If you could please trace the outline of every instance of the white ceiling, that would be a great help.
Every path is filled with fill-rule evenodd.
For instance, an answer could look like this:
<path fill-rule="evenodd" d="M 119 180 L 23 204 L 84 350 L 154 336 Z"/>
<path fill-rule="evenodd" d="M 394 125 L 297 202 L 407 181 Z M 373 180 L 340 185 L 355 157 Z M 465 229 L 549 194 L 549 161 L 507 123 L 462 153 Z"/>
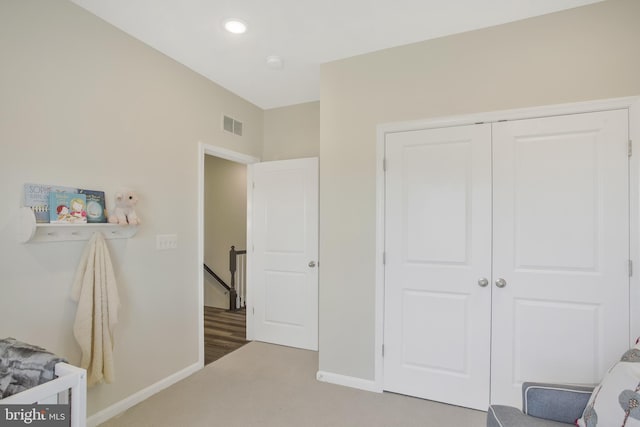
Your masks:
<path fill-rule="evenodd" d="M 70 0 L 99 17 L 261 108 L 266 109 L 319 100 L 320 64 L 378 50 L 514 21 L 597 2 L 603 0 Z M 231 17 L 243 19 L 248 25 L 247 33 L 239 36 L 226 33 L 222 28 L 222 22 Z M 267 68 L 266 56 L 277 55 L 283 58 L 284 66 L 280 71 Z"/>

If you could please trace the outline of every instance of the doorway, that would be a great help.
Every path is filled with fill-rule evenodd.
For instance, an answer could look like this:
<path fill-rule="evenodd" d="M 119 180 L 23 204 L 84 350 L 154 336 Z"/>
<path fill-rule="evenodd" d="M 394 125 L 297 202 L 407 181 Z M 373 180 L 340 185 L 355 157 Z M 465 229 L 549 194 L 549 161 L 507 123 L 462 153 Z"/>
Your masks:
<path fill-rule="evenodd" d="M 209 155 L 247 165 L 247 194 L 246 219 L 247 233 L 246 248 L 249 252 L 246 269 L 247 290 L 249 311 L 246 326 L 246 339 L 317 350 L 318 337 L 318 158 L 284 160 L 260 163 L 258 158 L 201 143 L 199 147 L 198 254 L 200 337 L 200 363 L 204 367 L 204 228 L 205 157 Z M 283 258 L 278 256 L 289 252 L 297 256 Z M 285 258 L 292 262 L 282 264 Z"/>
<path fill-rule="evenodd" d="M 213 307 L 207 309 L 207 317 L 216 324 L 214 329 L 225 328 L 223 324 L 218 328 L 218 323 L 229 322 L 226 327 L 237 330 L 246 328 L 246 323 L 241 327 L 237 315 L 232 318 L 223 314 L 230 306 L 230 290 L 225 288 L 222 282 L 229 288 L 231 284 L 231 273 L 229 269 L 229 256 L 230 246 L 234 246 L 237 251 L 246 250 L 250 229 L 248 225 L 250 206 L 250 198 L 247 198 L 247 172 L 243 171 L 248 165 L 259 162 L 258 158 L 219 147 L 199 143 L 199 151 L 198 246 L 199 296 L 199 344 L 200 364 L 203 366 L 225 346 L 232 350 L 242 345 L 242 337 L 235 337 L 227 343 L 219 342 L 221 349 L 214 349 L 209 356 L 205 359 L 205 328 L 208 334 L 216 334 L 209 326 L 205 327 L 205 305 Z M 217 221 L 228 221 L 230 226 L 220 228 L 209 223 L 209 228 L 214 226 L 213 232 L 218 232 L 216 237 L 207 236 L 207 225 L 206 216 L 207 208 L 211 209 L 211 200 L 207 196 L 207 182 L 206 178 L 207 162 L 210 166 L 217 167 L 223 174 L 214 176 L 214 179 L 222 179 L 225 174 L 233 179 L 231 184 L 235 190 L 237 186 L 244 186 L 244 191 L 240 191 L 246 203 L 245 212 L 238 215 L 238 199 L 212 202 L 226 207 L 217 210 L 220 214 Z M 238 296 L 236 306 L 241 306 L 247 294 L 243 294 L 241 300 Z M 244 229 L 246 234 L 239 233 L 232 230 Z M 225 198 L 230 192 L 225 191 Z M 233 213 L 234 219 L 228 216 Z M 207 272 L 203 265 L 207 265 Z"/>
<path fill-rule="evenodd" d="M 204 267 L 205 271 L 204 302 L 205 306 L 235 311 L 245 306 L 244 268 L 246 264 L 247 198 L 246 177 L 247 165 L 213 156 L 207 155 L 205 159 L 204 232 Z"/>
<path fill-rule="evenodd" d="M 246 181 L 247 165 L 207 154 L 205 158 L 204 233 L 204 298 L 205 364 L 208 364 L 236 350 L 246 343 L 246 274 L 247 188 Z"/>

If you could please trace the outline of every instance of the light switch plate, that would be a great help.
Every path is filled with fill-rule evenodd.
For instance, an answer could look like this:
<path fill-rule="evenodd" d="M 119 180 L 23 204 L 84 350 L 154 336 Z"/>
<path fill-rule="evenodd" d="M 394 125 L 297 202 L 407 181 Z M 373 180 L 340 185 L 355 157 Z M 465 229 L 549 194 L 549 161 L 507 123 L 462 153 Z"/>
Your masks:
<path fill-rule="evenodd" d="M 172 250 L 177 249 L 178 239 L 177 234 L 169 234 L 165 235 L 156 235 L 156 250 Z"/>

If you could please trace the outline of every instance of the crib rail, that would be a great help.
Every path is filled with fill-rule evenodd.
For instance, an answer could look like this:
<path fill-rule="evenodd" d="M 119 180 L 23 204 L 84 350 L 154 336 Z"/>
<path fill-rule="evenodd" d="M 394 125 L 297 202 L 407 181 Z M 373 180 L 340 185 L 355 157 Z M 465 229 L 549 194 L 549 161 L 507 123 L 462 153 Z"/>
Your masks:
<path fill-rule="evenodd" d="M 56 398 L 57 403 L 65 404 L 70 403 L 71 417 L 71 427 L 86 427 L 86 370 L 64 363 L 58 363 L 55 367 L 55 373 L 57 377 L 53 380 L 0 400 L 1 404 L 17 404 L 28 405 L 38 403 L 54 397 Z"/>

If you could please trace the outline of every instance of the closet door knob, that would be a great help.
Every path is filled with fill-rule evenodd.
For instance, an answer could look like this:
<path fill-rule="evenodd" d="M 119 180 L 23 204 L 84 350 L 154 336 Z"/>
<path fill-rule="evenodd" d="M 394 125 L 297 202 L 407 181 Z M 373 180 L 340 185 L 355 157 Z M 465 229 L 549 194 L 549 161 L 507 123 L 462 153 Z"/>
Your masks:
<path fill-rule="evenodd" d="M 487 278 L 482 278 L 478 280 L 478 285 L 481 287 L 485 287 L 487 286 L 489 282 Z"/>
<path fill-rule="evenodd" d="M 495 285 L 499 288 L 504 288 L 506 285 L 507 284 L 505 280 L 501 278 L 500 277 L 497 281 L 496 279 Z"/>

